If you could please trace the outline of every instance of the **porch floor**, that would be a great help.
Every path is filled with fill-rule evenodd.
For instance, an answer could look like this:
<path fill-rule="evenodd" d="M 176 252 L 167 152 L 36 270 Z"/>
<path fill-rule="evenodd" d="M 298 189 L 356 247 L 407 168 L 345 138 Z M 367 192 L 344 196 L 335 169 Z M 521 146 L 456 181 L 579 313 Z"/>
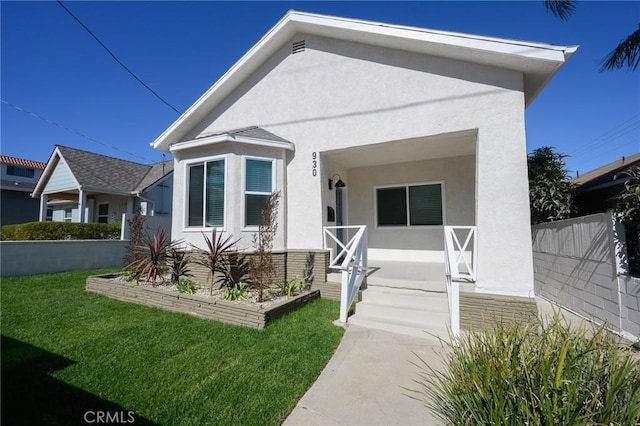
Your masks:
<path fill-rule="evenodd" d="M 433 292 L 446 292 L 445 275 L 445 267 L 444 262 L 411 262 L 376 260 L 370 260 L 366 282 L 367 286 L 376 286 L 419 290 Z M 341 283 L 341 275 L 340 271 L 335 271 L 327 275 L 327 282 Z M 461 283 L 461 291 L 473 291 L 473 284 Z"/>

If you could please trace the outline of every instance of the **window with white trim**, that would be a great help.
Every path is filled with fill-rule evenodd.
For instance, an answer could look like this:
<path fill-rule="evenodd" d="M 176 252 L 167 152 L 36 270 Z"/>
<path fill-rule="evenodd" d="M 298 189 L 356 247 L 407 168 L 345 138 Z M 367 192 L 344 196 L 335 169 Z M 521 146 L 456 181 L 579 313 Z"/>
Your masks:
<path fill-rule="evenodd" d="M 71 222 L 72 220 L 72 208 L 65 208 L 64 211 L 64 215 L 63 220 L 66 222 Z"/>
<path fill-rule="evenodd" d="M 108 223 L 109 213 L 109 204 L 107 203 L 103 203 L 98 205 L 98 210 L 97 219 L 98 223 Z"/>
<path fill-rule="evenodd" d="M 244 222 L 245 226 L 258 226 L 260 223 L 262 209 L 273 190 L 273 160 L 264 160 L 249 158 L 245 158 L 245 192 L 244 197 L 245 217 Z"/>
<path fill-rule="evenodd" d="M 377 227 L 423 226 L 436 225 L 443 225 L 442 183 L 437 183 L 431 184 L 418 184 L 376 188 L 376 201 Z"/>
<path fill-rule="evenodd" d="M 187 227 L 224 227 L 225 159 L 217 159 L 187 166 L 188 191 L 187 212 Z"/>

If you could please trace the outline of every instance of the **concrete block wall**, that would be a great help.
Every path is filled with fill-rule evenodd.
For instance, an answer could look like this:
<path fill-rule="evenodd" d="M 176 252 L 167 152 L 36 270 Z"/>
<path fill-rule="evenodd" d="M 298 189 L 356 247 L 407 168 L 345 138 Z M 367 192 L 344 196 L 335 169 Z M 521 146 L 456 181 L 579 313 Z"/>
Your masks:
<path fill-rule="evenodd" d="M 628 276 L 620 276 L 621 289 L 624 295 L 622 298 L 622 313 L 621 317 L 623 330 L 627 331 L 636 336 L 640 336 L 640 278 Z"/>
<path fill-rule="evenodd" d="M 312 251 L 306 250 L 292 250 L 285 252 L 273 252 L 272 255 L 275 266 L 275 272 L 274 283 L 282 282 L 284 280 L 288 280 L 298 277 L 304 277 L 308 269 L 311 273 L 313 282 L 317 282 L 321 283 L 326 282 L 329 258 L 329 251 L 319 250 Z M 208 277 L 209 271 L 203 266 L 195 263 L 195 258 L 196 254 L 191 254 L 193 263 L 191 263 L 189 269 L 193 275 L 192 280 L 202 285 L 209 283 Z M 220 277 L 216 273 L 215 280 Z M 246 256 L 253 256 L 250 252 Z"/>
<path fill-rule="evenodd" d="M 617 259 L 625 258 L 617 252 L 624 247 L 616 243 L 614 228 L 611 215 L 602 213 L 566 220 L 532 226 L 535 293 L 560 305 L 576 312 L 598 323 L 606 323 L 612 329 L 625 334 L 630 338 L 637 338 L 640 334 L 640 280 L 618 273 L 625 268 L 617 265 Z"/>

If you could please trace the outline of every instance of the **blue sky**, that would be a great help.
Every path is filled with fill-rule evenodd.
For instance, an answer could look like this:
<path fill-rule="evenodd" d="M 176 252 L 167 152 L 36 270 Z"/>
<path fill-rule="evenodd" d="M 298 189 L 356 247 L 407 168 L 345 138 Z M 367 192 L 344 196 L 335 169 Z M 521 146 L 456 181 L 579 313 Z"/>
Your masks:
<path fill-rule="evenodd" d="M 545 145 L 555 146 L 558 151 L 571 155 L 567 160 L 568 169 L 582 173 L 626 155 L 640 152 L 640 71 L 598 72 L 599 62 L 620 41 L 636 29 L 640 21 L 640 2 L 581 2 L 570 19 L 564 22 L 546 12 L 541 1 L 526 2 L 65 2 L 66 6 L 79 18 L 131 69 L 146 83 L 180 111 L 184 111 L 278 21 L 289 9 L 437 29 L 566 45 L 579 44 L 580 48 L 527 110 L 527 151 Z M 160 161 L 162 155 L 148 146 L 178 115 L 147 91 L 124 70 L 56 2 L 13 2 L 1 1 L 1 99 L 101 142 L 93 142 L 1 103 L 0 153 L 46 162 L 56 143 L 140 162 Z"/>

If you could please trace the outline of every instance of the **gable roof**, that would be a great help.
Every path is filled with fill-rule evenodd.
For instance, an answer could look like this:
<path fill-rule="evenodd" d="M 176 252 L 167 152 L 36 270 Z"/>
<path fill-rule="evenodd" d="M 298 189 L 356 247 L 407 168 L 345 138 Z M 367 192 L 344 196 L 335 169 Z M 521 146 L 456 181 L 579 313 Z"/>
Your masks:
<path fill-rule="evenodd" d="M 190 129 L 202 120 L 228 95 L 265 62 L 268 58 L 297 33 L 302 33 L 400 50 L 489 65 L 523 72 L 525 101 L 527 105 L 531 102 L 569 57 L 577 50 L 577 46 L 562 46 L 434 30 L 299 12 L 289 11 L 282 19 L 192 105 L 151 144 L 154 148 L 169 151 L 169 145 L 180 141 Z"/>
<path fill-rule="evenodd" d="M 640 164 L 640 152 L 627 157 L 623 157 L 619 160 L 614 161 L 570 180 L 573 184 L 578 185 L 583 189 L 612 181 L 614 175 L 636 164 Z M 619 179 L 620 185 L 625 179 Z"/>
<path fill-rule="evenodd" d="M 46 163 L 25 159 L 10 156 L 0 155 L 0 163 L 4 163 L 6 164 L 19 166 L 32 168 L 37 169 L 43 169 L 46 167 Z"/>
<path fill-rule="evenodd" d="M 60 145 L 56 145 L 48 164 L 34 191 L 34 196 L 39 197 L 59 160 L 61 157 L 65 161 L 81 189 L 101 192 L 121 194 L 126 193 L 134 194 L 142 191 L 173 171 L 173 161 L 168 161 L 147 165 L 120 159 Z"/>

